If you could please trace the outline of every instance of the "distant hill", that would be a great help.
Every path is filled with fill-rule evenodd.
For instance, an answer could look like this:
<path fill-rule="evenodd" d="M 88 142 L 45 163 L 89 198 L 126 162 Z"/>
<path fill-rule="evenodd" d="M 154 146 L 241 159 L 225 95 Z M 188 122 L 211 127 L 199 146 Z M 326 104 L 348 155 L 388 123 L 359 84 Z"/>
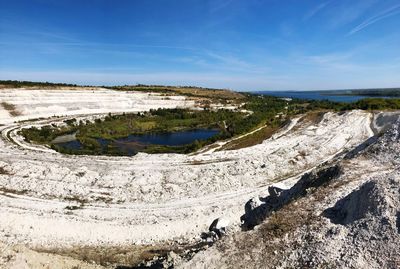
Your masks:
<path fill-rule="evenodd" d="M 41 82 L 24 81 L 12 80 L 0 80 L 0 86 L 1 88 L 8 87 L 18 88 L 23 87 L 29 87 L 42 86 L 46 87 L 55 86 L 62 86 L 75 87 L 79 85 L 73 84 L 61 83 Z"/>
<path fill-rule="evenodd" d="M 96 87 L 101 87 L 115 90 L 130 91 L 135 91 L 150 92 L 172 94 L 183 95 L 192 97 L 205 98 L 214 98 L 222 100 L 239 100 L 244 98 L 245 96 L 241 93 L 226 89 L 219 89 L 207 88 L 192 86 L 175 86 L 153 85 L 149 85 L 139 84 L 135 85 L 113 86 L 98 86 L 82 85 L 62 83 L 42 82 L 23 81 L 13 80 L 0 80 L 0 88 L 11 88 L 34 87 L 72 87 L 92 89 Z"/>
<path fill-rule="evenodd" d="M 117 90 L 134 91 L 138 91 L 176 94 L 188 96 L 197 97 L 227 99 L 240 99 L 244 98 L 244 95 L 238 92 L 226 89 L 218 89 L 208 88 L 189 86 L 173 86 L 151 85 L 145 85 L 140 84 L 136 85 L 130 85 L 122 86 L 108 87 Z"/>

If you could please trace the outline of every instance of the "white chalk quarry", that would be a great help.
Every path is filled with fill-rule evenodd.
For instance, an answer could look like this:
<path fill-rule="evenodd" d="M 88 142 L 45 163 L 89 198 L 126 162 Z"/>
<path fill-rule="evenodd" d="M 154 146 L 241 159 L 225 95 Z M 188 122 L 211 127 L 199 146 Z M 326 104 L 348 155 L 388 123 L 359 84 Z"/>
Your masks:
<path fill-rule="evenodd" d="M 65 115 L 92 115 L 118 111 L 123 112 L 141 111 L 159 107 L 194 107 L 194 102 L 181 97 L 167 97 L 144 93 L 118 92 L 102 89 L 93 91 L 41 90 L 10 89 L 0 91 L 0 100 L 15 105 L 22 115 L 14 117 L 2 110 L 0 119 L 2 138 L 0 142 L 0 166 L 6 172 L 0 175 L 0 241 L 13 244 L 22 243 L 33 246 L 114 245 L 155 243 L 180 238 L 187 240 L 197 239 L 214 219 L 222 216 L 234 226 L 239 224 L 245 202 L 254 196 L 267 194 L 269 185 L 278 182 L 289 187 L 304 172 L 348 149 L 352 148 L 373 135 L 370 127 L 372 116 L 367 112 L 355 111 L 342 114 L 326 113 L 322 121 L 316 124 L 298 124 L 296 120 L 280 133 L 258 145 L 238 150 L 224 151 L 206 151 L 193 155 L 163 154 L 152 155 L 141 153 L 131 157 L 82 156 L 69 156 L 56 153 L 49 149 L 28 144 L 16 134 L 18 129 L 33 123 L 13 122 L 28 119 L 54 116 L 62 116 L 49 121 L 62 121 Z"/>

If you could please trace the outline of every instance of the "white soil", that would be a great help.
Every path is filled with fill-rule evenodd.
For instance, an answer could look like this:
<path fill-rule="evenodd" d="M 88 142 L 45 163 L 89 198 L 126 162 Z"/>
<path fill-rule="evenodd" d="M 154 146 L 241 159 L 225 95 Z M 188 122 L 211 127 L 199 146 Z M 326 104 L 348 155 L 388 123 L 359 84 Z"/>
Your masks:
<path fill-rule="evenodd" d="M 141 153 L 133 157 L 75 156 L 62 155 L 49 149 L 26 144 L 15 132 L 28 123 L 11 123 L 17 120 L 42 117 L 76 115 L 139 111 L 160 107 L 194 106 L 193 101 L 186 101 L 184 97 L 165 97 L 146 93 L 116 92 L 102 89 L 97 91 L 35 90 L 10 89 L 0 91 L 0 100 L 15 105 L 22 115 L 15 118 L 0 109 L 0 128 L 2 135 L 0 142 L 0 166 L 8 172 L 0 175 L 0 186 L 4 191 L 0 193 L 0 241 L 10 244 L 25 244 L 29 246 L 60 247 L 76 245 L 96 245 L 150 244 L 180 238 L 184 240 L 196 239 L 209 225 L 213 220 L 221 216 L 236 225 L 244 211 L 244 204 L 252 197 L 266 194 L 269 185 L 279 181 L 283 186 L 293 184 L 300 174 L 333 157 L 344 150 L 352 148 L 373 135 L 371 128 L 372 115 L 366 112 L 354 111 L 339 115 L 335 113 L 327 113 L 319 124 L 301 124 L 297 129 L 297 119 L 282 132 L 258 145 L 238 150 L 224 151 L 205 151 L 195 155 L 163 154 L 152 155 Z M 68 210 L 67 206 L 78 206 L 76 210 Z M 11 143 L 7 137 L 12 137 L 18 144 Z"/>

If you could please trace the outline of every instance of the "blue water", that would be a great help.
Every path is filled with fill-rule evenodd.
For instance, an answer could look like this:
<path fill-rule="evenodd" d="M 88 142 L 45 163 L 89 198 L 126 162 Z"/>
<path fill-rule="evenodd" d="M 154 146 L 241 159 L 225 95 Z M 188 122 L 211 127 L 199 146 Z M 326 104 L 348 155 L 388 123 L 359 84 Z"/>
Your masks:
<path fill-rule="evenodd" d="M 135 142 L 143 144 L 152 144 L 170 146 L 175 146 L 189 144 L 197 140 L 205 140 L 215 135 L 220 131 L 212 129 L 197 129 L 195 130 L 183 131 L 179 132 L 161 133 L 150 134 L 138 135 L 130 135 L 127 137 L 116 140 L 116 142 L 123 143 Z"/>
<path fill-rule="evenodd" d="M 130 135 L 124 138 L 114 140 L 100 139 L 102 138 L 96 139 L 104 149 L 110 145 L 117 148 L 128 155 L 133 155 L 142 150 L 149 145 L 153 145 L 176 146 L 190 144 L 197 140 L 205 140 L 219 133 L 219 130 L 213 129 L 194 129 L 196 130 L 191 130 L 176 132 L 157 133 L 140 135 Z M 83 145 L 77 140 L 71 141 L 57 144 L 57 145 L 67 149 L 79 150 L 83 149 Z"/>
<path fill-rule="evenodd" d="M 357 101 L 361 99 L 368 98 L 365 96 L 348 96 L 342 95 L 344 96 L 336 95 L 325 95 L 320 92 L 312 91 L 262 91 L 258 92 L 255 92 L 258 94 L 269 95 L 277 97 L 288 98 L 293 98 L 309 100 L 326 100 L 338 102 L 352 102 Z"/>

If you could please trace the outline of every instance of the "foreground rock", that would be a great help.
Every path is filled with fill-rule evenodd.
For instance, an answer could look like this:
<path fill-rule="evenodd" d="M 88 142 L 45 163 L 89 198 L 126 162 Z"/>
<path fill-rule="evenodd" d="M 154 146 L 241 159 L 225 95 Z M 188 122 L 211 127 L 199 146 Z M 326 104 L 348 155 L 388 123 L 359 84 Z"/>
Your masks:
<path fill-rule="evenodd" d="M 331 180 L 340 176 L 341 172 L 341 167 L 337 165 L 320 168 L 309 173 L 304 174 L 296 184 L 291 188 L 287 190 L 283 190 L 272 186 L 268 188 L 269 196 L 261 199 L 257 197 L 246 203 L 245 208 L 245 214 L 241 217 L 242 223 L 242 227 L 247 230 L 261 223 L 268 217 L 276 211 L 294 200 L 307 195 L 307 192 L 312 191 L 316 188 L 320 187 L 325 184 L 328 184 Z"/>
<path fill-rule="evenodd" d="M 181 265 L 182 268 L 374 268 L 400 268 L 400 180 L 399 162 L 400 148 L 400 122 L 398 122 L 383 135 L 378 137 L 374 144 L 368 146 L 350 158 L 334 162 L 305 176 L 289 190 L 285 191 L 271 189 L 271 195 L 257 202 L 256 199 L 248 203 L 244 220 L 252 226 L 259 224 L 253 230 L 229 236 L 202 253 L 197 254 L 192 260 Z"/>

